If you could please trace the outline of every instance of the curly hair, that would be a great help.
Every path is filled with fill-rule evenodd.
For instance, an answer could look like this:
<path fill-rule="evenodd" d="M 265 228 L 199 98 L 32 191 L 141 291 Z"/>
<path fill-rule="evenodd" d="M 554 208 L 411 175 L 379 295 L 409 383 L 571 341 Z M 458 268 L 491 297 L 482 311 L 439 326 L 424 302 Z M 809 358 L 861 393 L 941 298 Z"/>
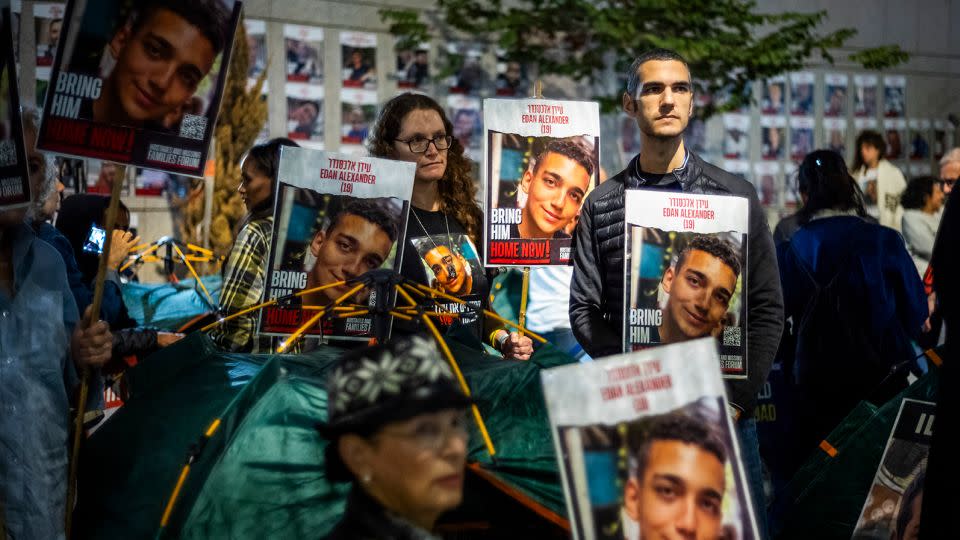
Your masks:
<path fill-rule="evenodd" d="M 455 137 L 447 153 L 447 163 L 443 178 L 439 182 L 438 189 L 441 211 L 449 213 L 462 224 L 473 242 L 479 245 L 483 218 L 482 211 L 475 201 L 477 189 L 472 177 L 470 161 L 464 156 L 464 147 Z M 417 110 L 432 110 L 438 113 L 444 125 L 445 133 L 451 137 L 453 133 L 453 126 L 442 107 L 434 100 L 428 96 L 408 92 L 397 96 L 385 103 L 376 122 L 368 148 L 371 154 L 376 157 L 391 158 L 394 154 L 394 143 L 402 128 L 402 122 L 410 112 Z"/>

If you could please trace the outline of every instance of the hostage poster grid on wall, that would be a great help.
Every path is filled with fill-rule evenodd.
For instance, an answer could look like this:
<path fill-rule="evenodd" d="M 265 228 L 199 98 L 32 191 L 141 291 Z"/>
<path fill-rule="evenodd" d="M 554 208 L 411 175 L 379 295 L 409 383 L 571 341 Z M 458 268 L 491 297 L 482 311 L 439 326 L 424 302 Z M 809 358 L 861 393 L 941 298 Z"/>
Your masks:
<path fill-rule="evenodd" d="M 759 537 L 736 434 L 727 407 L 715 346 L 708 338 L 689 342 L 545 370 L 541 376 L 573 537 L 582 540 L 655 538 L 680 527 L 694 530 L 691 537 L 753 540 Z M 671 505 L 683 505 L 684 512 L 670 511 Z"/>
<path fill-rule="evenodd" d="M 514 100 L 488 99 L 484 101 L 484 142 L 483 181 L 485 197 L 485 224 L 487 247 L 484 260 L 487 266 L 567 265 L 572 258 L 571 243 L 583 200 L 597 182 L 599 166 L 599 108 L 598 103 L 539 99 Z"/>
<path fill-rule="evenodd" d="M 375 158 L 344 155 L 303 148 L 286 147 L 282 149 L 278 173 L 273 232 L 266 275 L 265 300 L 283 297 L 301 291 L 356 278 L 368 271 L 380 268 L 399 270 L 404 235 L 416 164 Z M 266 335 L 287 335 L 293 333 L 317 313 L 318 308 L 329 305 L 349 292 L 356 285 L 347 284 L 303 295 L 298 302 L 268 307 L 260 311 L 259 332 Z M 303 335 L 351 339 L 367 339 L 373 335 L 371 317 L 334 318 L 330 315 L 308 330 Z M 368 288 L 347 297 L 347 303 L 374 306 L 376 299 Z"/>
<path fill-rule="evenodd" d="M 643 190 L 627 190 L 625 197 L 624 351 L 629 352 L 657 345 L 684 341 L 709 336 L 717 341 L 721 369 L 726 378 L 747 378 L 747 295 L 746 272 L 749 213 L 748 199 L 742 197 L 692 194 Z"/>
<path fill-rule="evenodd" d="M 192 176 L 202 175 L 220 106 L 235 32 L 243 2 L 231 0 L 206 0 L 195 2 L 136 2 L 132 0 L 75 0 L 68 3 L 42 119 L 38 143 L 40 149 L 75 157 L 100 159 Z"/>

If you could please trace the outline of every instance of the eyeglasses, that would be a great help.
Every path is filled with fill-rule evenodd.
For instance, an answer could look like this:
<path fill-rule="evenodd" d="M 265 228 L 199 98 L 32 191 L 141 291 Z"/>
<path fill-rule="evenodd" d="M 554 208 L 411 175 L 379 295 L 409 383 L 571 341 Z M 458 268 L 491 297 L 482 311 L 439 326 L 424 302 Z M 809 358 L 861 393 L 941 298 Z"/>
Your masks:
<path fill-rule="evenodd" d="M 437 150 L 444 150 L 450 148 L 453 138 L 452 136 L 446 135 L 444 136 L 438 136 L 431 139 L 427 139 L 423 137 L 417 136 L 407 140 L 395 139 L 397 142 L 406 143 L 412 153 L 425 153 L 430 143 L 433 143 Z"/>
<path fill-rule="evenodd" d="M 460 413 L 453 417 L 449 422 L 437 419 L 425 418 L 418 421 L 412 430 L 397 430 L 381 429 L 378 434 L 410 439 L 421 449 L 425 451 L 440 452 L 453 436 L 464 440 L 468 439 L 468 421 L 465 413 Z"/>
<path fill-rule="evenodd" d="M 939 180 L 939 183 L 943 189 L 952 189 L 956 183 L 958 179 L 959 178 L 955 178 L 953 179 L 943 179 Z"/>

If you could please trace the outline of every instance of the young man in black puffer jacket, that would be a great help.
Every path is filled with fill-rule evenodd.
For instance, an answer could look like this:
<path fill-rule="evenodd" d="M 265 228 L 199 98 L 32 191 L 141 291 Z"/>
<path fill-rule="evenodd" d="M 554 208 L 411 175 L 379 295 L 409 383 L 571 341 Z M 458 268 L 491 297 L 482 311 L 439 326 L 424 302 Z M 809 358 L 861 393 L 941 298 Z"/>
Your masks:
<path fill-rule="evenodd" d="M 731 412 L 737 418 L 744 462 L 750 476 L 758 517 L 763 515 L 761 474 L 754 416 L 757 394 L 765 382 L 779 344 L 783 325 L 783 303 L 773 239 L 753 186 L 746 181 L 705 162 L 684 147 L 683 135 L 693 108 L 693 90 L 689 68 L 685 60 L 674 51 L 659 49 L 642 54 L 632 65 L 627 90 L 623 96 L 623 110 L 637 121 L 641 134 L 641 154 L 634 157 L 624 170 L 594 190 L 584 202 L 574 241 L 574 273 L 571 288 L 570 315 L 573 332 L 587 353 L 595 358 L 621 353 L 623 349 L 622 331 L 624 280 L 624 193 L 626 189 L 648 189 L 700 194 L 739 196 L 749 199 L 750 216 L 747 265 L 744 275 L 747 286 L 748 379 L 726 381 Z"/>

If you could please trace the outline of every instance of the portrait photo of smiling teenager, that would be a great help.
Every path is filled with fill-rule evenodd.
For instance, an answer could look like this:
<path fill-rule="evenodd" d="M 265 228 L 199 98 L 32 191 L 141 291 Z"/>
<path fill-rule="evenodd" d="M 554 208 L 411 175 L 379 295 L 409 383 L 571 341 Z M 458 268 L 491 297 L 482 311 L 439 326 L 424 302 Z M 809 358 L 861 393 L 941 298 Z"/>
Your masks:
<path fill-rule="evenodd" d="M 232 29 L 232 2 L 221 0 L 146 0 L 130 4 L 128 11 L 89 6 L 76 36 L 77 43 L 88 44 L 77 49 L 63 69 L 71 73 L 87 73 L 100 78 L 100 90 L 95 99 L 84 99 L 78 117 L 104 123 L 163 131 L 177 131 L 185 114 L 205 114 L 211 100 L 202 92 L 211 90 L 203 82 L 214 69 L 220 56 L 229 42 Z M 95 16 L 101 25 L 113 25 L 114 30 L 108 35 L 96 35 L 92 21 Z M 95 47 L 97 42 L 104 43 L 102 48 Z"/>

